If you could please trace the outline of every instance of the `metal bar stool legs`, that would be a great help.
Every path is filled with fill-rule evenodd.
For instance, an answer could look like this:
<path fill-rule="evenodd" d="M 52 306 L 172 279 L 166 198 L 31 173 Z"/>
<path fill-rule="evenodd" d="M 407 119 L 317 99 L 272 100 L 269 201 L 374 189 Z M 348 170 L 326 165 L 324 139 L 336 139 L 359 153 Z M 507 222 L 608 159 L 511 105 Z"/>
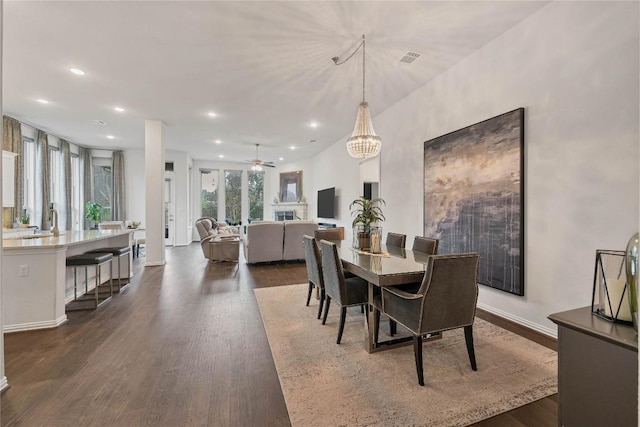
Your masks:
<path fill-rule="evenodd" d="M 108 262 L 111 271 L 113 255 L 110 253 L 86 253 L 66 258 L 66 266 L 73 267 L 74 281 L 74 301 L 70 302 L 66 307 L 66 311 L 96 309 L 111 299 L 113 295 L 113 290 L 112 277 L 109 278 L 109 295 L 101 300 L 100 294 L 101 274 L 101 267 Z M 77 267 L 84 267 L 85 273 L 85 294 L 79 298 L 77 294 Z M 95 266 L 95 280 L 94 297 L 89 296 L 88 287 L 88 266 Z M 93 304 L 88 306 L 84 303 L 90 300 Z"/>
<path fill-rule="evenodd" d="M 117 260 L 117 288 L 116 292 L 120 292 L 122 289 L 126 288 L 129 284 L 129 278 L 124 278 L 126 279 L 121 278 L 121 258 L 126 255 L 127 259 L 127 272 L 131 271 L 131 260 L 129 256 L 131 252 L 131 248 L 127 246 L 122 247 L 111 247 L 96 249 L 86 253 L 111 253 L 113 257 Z M 114 277 L 113 268 L 110 270 L 112 279 Z"/>

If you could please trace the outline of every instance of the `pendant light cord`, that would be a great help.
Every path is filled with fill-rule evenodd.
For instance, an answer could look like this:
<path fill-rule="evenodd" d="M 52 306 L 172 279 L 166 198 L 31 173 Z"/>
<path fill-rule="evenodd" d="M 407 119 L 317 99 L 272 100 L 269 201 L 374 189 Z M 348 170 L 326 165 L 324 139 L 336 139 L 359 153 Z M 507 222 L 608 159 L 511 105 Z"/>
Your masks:
<path fill-rule="evenodd" d="M 363 93 L 362 102 L 365 102 L 365 44 L 365 35 L 362 35 L 361 41 L 352 53 L 347 57 L 343 60 L 340 60 L 340 57 L 333 57 L 332 59 L 336 65 L 341 65 L 350 60 L 358 51 L 362 46 L 363 56 L 363 66 L 362 70 L 363 74 L 363 83 L 362 88 Z"/>

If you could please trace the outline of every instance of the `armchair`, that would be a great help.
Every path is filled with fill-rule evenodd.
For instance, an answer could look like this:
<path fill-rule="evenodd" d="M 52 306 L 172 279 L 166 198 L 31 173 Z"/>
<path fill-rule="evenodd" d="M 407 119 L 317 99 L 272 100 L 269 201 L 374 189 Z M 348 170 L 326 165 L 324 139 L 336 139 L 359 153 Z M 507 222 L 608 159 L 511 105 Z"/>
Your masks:
<path fill-rule="evenodd" d="M 204 217 L 197 220 L 195 224 L 200 237 L 200 242 L 203 253 L 206 258 L 213 261 L 237 261 L 239 254 L 239 235 L 231 232 L 225 232 L 221 231 L 218 223 L 211 218 Z"/>
<path fill-rule="evenodd" d="M 410 293 L 394 287 L 383 287 L 381 293 L 374 297 L 374 339 L 377 344 L 379 326 L 380 312 L 384 313 L 391 319 L 408 329 L 413 334 L 414 354 L 419 385 L 424 386 L 422 347 L 422 339 L 423 335 L 464 327 L 466 346 L 472 370 L 477 370 L 473 341 L 472 329 L 474 321 L 478 290 L 476 281 L 479 255 L 475 253 L 440 255 L 430 256 L 423 280 L 417 293 Z"/>

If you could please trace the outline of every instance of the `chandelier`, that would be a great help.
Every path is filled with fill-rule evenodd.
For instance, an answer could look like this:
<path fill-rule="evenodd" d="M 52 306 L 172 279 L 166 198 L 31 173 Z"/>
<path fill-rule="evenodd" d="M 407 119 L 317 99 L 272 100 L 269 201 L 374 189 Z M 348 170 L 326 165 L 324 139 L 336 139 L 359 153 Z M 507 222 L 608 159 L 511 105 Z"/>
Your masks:
<path fill-rule="evenodd" d="M 363 35 L 360 43 L 350 55 L 345 59 L 341 61 L 339 57 L 332 58 L 336 66 L 346 62 L 353 57 L 358 50 L 362 47 L 363 56 L 362 79 L 362 101 L 359 106 L 357 114 L 356 121 L 352 135 L 347 141 L 347 150 L 350 156 L 355 158 L 364 159 L 374 157 L 379 154 L 382 142 L 380 137 L 375 134 L 369 111 L 368 104 L 365 100 L 365 35 Z"/>

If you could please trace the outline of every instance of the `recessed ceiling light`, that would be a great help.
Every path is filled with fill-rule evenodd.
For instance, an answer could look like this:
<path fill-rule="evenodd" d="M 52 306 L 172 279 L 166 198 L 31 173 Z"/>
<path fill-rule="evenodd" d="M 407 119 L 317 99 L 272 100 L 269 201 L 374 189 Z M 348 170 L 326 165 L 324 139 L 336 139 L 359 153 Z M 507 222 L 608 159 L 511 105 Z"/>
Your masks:
<path fill-rule="evenodd" d="M 320 125 L 317 122 L 313 121 L 311 122 L 310 122 L 309 126 L 313 128 L 316 128 Z"/>
<path fill-rule="evenodd" d="M 289 148 L 290 150 L 294 150 L 297 148 L 294 146 L 290 146 Z"/>
<path fill-rule="evenodd" d="M 70 68 L 69 71 L 72 72 L 72 73 L 80 76 L 85 75 L 85 72 L 83 70 L 76 68 Z"/>
<path fill-rule="evenodd" d="M 207 113 L 209 117 L 215 117 L 218 115 L 214 112 L 209 112 Z"/>
<path fill-rule="evenodd" d="M 218 157 L 220 158 L 224 158 L 224 155 L 223 154 L 219 154 Z"/>
<path fill-rule="evenodd" d="M 217 139 L 214 141 L 216 144 L 220 144 L 223 142 L 221 140 Z"/>
<path fill-rule="evenodd" d="M 120 107 L 116 107 L 118 106 L 114 107 L 114 110 L 118 112 L 123 112 L 125 111 L 124 108 Z"/>
<path fill-rule="evenodd" d="M 109 139 L 114 139 L 116 138 L 112 135 L 107 135 L 106 138 Z"/>
<path fill-rule="evenodd" d="M 37 102 L 43 104 L 49 104 L 49 101 L 45 99 L 37 99 Z"/>
<path fill-rule="evenodd" d="M 313 139 L 312 139 L 308 142 L 313 143 L 317 143 L 317 140 Z"/>
<path fill-rule="evenodd" d="M 279 161 L 283 161 L 284 159 L 285 158 L 281 157 L 280 156 Z"/>

